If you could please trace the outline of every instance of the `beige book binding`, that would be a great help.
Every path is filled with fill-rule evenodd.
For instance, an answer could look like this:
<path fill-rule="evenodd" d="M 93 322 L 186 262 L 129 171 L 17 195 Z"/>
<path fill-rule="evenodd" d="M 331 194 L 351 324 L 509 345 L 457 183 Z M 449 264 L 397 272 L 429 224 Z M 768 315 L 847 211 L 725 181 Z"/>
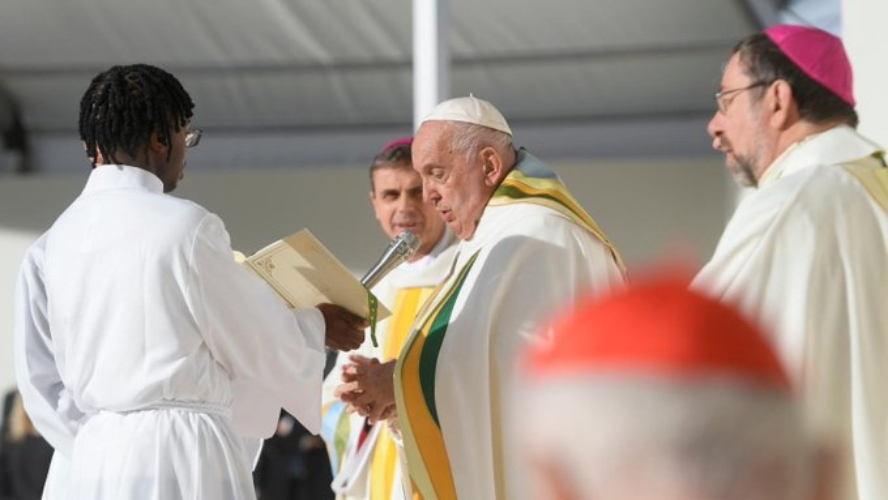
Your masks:
<path fill-rule="evenodd" d="M 313 307 L 321 303 L 330 303 L 338 305 L 361 317 L 369 318 L 368 292 L 360 282 L 308 229 L 303 229 L 294 234 L 276 241 L 258 251 L 249 258 L 235 251 L 235 259 L 243 264 L 270 285 L 291 308 L 302 308 Z M 381 320 L 390 315 L 390 311 L 379 302 L 376 320 Z"/>

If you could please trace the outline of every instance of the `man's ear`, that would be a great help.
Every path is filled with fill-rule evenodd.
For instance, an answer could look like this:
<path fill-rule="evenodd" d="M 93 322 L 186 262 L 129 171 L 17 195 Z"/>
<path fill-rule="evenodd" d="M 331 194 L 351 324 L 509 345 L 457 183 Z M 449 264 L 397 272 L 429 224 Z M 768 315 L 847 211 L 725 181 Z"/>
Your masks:
<path fill-rule="evenodd" d="M 480 153 L 482 163 L 481 167 L 484 175 L 485 185 L 492 187 L 498 186 L 504 176 L 504 163 L 502 158 L 496 150 L 489 146 L 482 149 Z"/>
<path fill-rule="evenodd" d="M 771 125 L 781 130 L 788 127 L 797 120 L 798 114 L 798 110 L 790 84 L 783 80 L 777 80 L 766 91 L 771 114 Z"/>
<path fill-rule="evenodd" d="M 96 153 L 95 157 L 88 156 L 89 162 L 94 166 L 104 165 L 104 160 L 100 151 L 98 147 L 96 147 Z M 88 147 L 86 142 L 82 142 L 83 146 L 85 152 L 88 152 Z"/>
<path fill-rule="evenodd" d="M 370 191 L 369 196 L 370 201 L 373 209 L 375 218 L 379 221 L 382 222 L 384 214 L 381 210 L 380 203 L 381 199 L 375 196 L 375 191 Z"/>
<path fill-rule="evenodd" d="M 159 153 L 165 153 L 168 147 L 165 140 L 163 136 L 155 131 L 150 134 L 149 139 L 149 150 Z"/>

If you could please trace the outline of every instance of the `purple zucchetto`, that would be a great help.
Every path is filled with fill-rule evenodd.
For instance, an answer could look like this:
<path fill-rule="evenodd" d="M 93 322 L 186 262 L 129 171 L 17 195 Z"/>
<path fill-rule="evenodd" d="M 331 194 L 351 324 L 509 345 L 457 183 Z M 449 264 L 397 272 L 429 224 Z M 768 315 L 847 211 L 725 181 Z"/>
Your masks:
<path fill-rule="evenodd" d="M 821 85 L 852 106 L 856 104 L 853 93 L 853 84 L 852 69 L 841 39 L 825 31 L 816 28 L 794 25 L 777 25 L 765 30 L 764 34 L 777 45 L 780 50 L 807 75 Z"/>

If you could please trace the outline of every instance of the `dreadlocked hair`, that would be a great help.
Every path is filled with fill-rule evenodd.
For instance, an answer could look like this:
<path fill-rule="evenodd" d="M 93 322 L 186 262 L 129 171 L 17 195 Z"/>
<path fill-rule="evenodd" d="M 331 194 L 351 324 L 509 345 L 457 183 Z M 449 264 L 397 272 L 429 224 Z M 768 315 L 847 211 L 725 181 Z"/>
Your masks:
<path fill-rule="evenodd" d="M 81 140 L 85 143 L 87 155 L 94 166 L 99 153 L 106 162 L 118 163 L 114 156 L 118 152 L 126 153 L 130 158 L 135 158 L 139 149 L 148 144 L 152 132 L 157 132 L 165 144 L 170 144 L 171 131 L 176 132 L 187 125 L 193 114 L 194 105 L 189 95 L 175 77 L 162 69 L 144 64 L 114 66 L 94 78 L 82 98 L 80 105 L 79 130 Z"/>

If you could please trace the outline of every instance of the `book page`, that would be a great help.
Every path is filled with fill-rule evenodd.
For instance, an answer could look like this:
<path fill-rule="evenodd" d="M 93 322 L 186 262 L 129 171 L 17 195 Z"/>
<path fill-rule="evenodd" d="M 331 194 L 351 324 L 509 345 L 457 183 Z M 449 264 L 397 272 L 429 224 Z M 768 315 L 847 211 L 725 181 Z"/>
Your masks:
<path fill-rule="evenodd" d="M 324 302 L 336 304 L 363 318 L 369 317 L 368 292 L 340 261 L 306 228 L 292 235 L 267 246 L 245 260 L 245 264 L 277 291 L 277 292 L 291 308 L 301 308 L 312 307 Z M 377 322 L 391 314 L 380 302 L 377 313 Z"/>

